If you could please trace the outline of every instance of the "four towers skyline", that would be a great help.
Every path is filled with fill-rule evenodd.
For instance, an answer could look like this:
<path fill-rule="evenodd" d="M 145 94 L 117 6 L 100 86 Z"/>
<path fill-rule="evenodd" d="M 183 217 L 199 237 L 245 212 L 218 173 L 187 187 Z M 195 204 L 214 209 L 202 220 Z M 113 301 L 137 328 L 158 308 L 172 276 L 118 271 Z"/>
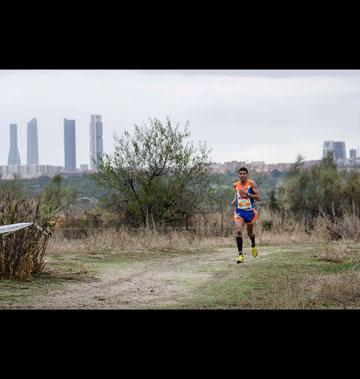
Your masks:
<path fill-rule="evenodd" d="M 76 171 L 76 124 L 75 120 L 64 119 L 64 167 L 65 171 L 72 172 Z M 102 138 L 103 134 L 103 127 L 101 115 L 91 115 L 90 122 L 90 165 L 92 169 L 95 168 L 103 153 L 103 142 Z M 27 165 L 39 165 L 38 131 L 37 124 L 37 119 L 33 117 L 27 124 Z M 17 124 L 10 124 L 10 146 L 8 158 L 8 165 L 12 166 L 21 165 L 17 139 Z"/>

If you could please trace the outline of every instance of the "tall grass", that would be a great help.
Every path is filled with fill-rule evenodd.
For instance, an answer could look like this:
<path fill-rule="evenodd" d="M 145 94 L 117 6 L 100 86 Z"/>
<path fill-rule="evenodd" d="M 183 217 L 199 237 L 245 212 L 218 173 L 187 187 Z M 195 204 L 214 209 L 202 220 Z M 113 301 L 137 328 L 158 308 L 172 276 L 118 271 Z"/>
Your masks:
<path fill-rule="evenodd" d="M 315 227 L 318 232 L 322 234 L 323 239 L 336 240 L 342 239 L 345 240 L 351 240 L 360 241 L 360 218 L 353 212 L 346 212 L 343 216 L 334 219 L 330 217 L 323 213 L 321 213 L 321 216 L 317 218 Z"/>
<path fill-rule="evenodd" d="M 305 275 L 301 278 L 297 277 L 291 279 L 284 277 L 275 281 L 265 296 L 252 293 L 243 304 L 246 308 L 253 309 L 319 309 L 325 306 L 329 308 L 358 308 L 360 304 L 359 298 L 360 292 L 360 273 L 355 271 L 343 273 L 331 273 L 311 275 L 309 274 Z"/>
<path fill-rule="evenodd" d="M 104 228 L 66 228 L 55 233 L 49 243 L 48 250 L 49 254 L 54 254 L 70 252 L 75 253 L 91 253 L 105 251 L 147 251 L 151 250 L 166 251 L 184 251 L 225 247 L 235 247 L 233 226 L 231 222 L 222 226 L 214 222 L 216 216 L 208 215 L 205 217 L 199 216 L 190 228 L 174 228 L 157 226 L 146 228 L 108 227 Z M 260 222 L 255 225 L 255 231 L 258 244 L 266 245 L 281 244 L 296 244 L 311 240 L 311 236 L 305 232 L 303 223 L 298 223 L 294 220 L 281 220 L 279 216 L 272 217 L 273 226 L 270 230 Z M 243 237 L 245 248 L 250 242 L 245 228 Z"/>
<path fill-rule="evenodd" d="M 34 200 L 13 200 L 8 197 L 4 199 L 0 202 L 0 225 L 5 225 L 26 222 L 32 222 L 35 224 L 26 228 L 10 233 L 0 235 L 0 279 L 14 279 L 25 280 L 38 273 L 44 268 L 44 256 L 48 241 L 51 234 L 51 223 L 46 216 L 42 215 L 39 204 Z M 41 223 L 40 229 L 36 225 L 40 226 Z"/>
<path fill-rule="evenodd" d="M 128 228 L 124 226 L 116 227 L 107 222 L 103 221 L 99 214 L 96 226 L 90 224 L 81 217 L 78 221 L 74 218 L 68 226 L 54 234 L 49 243 L 48 250 L 49 254 L 75 252 L 124 251 L 136 250 L 183 251 L 222 247 L 234 247 L 234 231 L 232 214 L 230 213 L 224 216 L 224 221 L 221 225 L 221 214 L 198 214 L 192 219 L 191 227 L 178 228 L 155 225 L 145 228 Z M 282 215 L 263 208 L 254 229 L 258 245 L 281 245 L 319 243 L 325 243 L 340 236 L 344 239 L 358 240 L 360 233 L 360 219 L 351 213 L 334 222 L 322 215 L 317 218 L 311 229 L 304 220 L 298 219 L 290 215 Z M 243 236 L 245 248 L 249 243 L 245 227 Z"/>
<path fill-rule="evenodd" d="M 143 251 L 160 251 L 179 252 L 228 246 L 232 245 L 229 237 L 224 237 L 204 235 L 185 230 L 161 231 L 148 228 L 131 229 L 123 228 L 98 229 L 89 230 L 84 238 L 70 238 L 64 237 L 63 233 L 60 229 L 49 242 L 48 251 L 49 254 L 69 253 L 89 253 L 108 252 Z"/>

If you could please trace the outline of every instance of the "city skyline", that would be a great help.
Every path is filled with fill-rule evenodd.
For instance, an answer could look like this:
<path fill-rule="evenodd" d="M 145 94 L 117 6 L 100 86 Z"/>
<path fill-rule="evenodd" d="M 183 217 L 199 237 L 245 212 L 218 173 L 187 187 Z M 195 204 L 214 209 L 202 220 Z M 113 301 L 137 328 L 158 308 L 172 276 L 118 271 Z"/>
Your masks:
<path fill-rule="evenodd" d="M 90 166 L 93 170 L 103 155 L 103 125 L 101 115 L 91 115 L 89 127 L 90 146 L 89 163 L 80 162 L 80 168 L 84 169 L 85 166 Z M 78 167 L 76 153 L 76 120 L 72 120 L 64 119 L 63 131 L 64 141 L 64 162 L 63 167 L 70 171 L 75 171 Z M 39 165 L 39 155 L 38 138 L 37 119 L 33 117 L 27 124 L 27 147 L 26 151 L 27 159 L 25 165 Z M 10 139 L 8 159 L 7 165 L 13 166 L 16 165 L 21 165 L 20 155 L 17 140 L 17 124 L 10 124 Z"/>
<path fill-rule="evenodd" d="M 113 150 L 113 133 L 120 135 L 126 130 L 132 133 L 135 125 L 148 124 L 149 118 L 157 117 L 163 122 L 168 116 L 175 125 L 178 121 L 182 128 L 189 119 L 192 142 L 206 141 L 212 150 L 211 157 L 213 162 L 223 162 L 235 160 L 275 162 L 293 162 L 299 152 L 308 160 L 321 159 L 321 144 L 327 140 L 344 141 L 348 149 L 357 149 L 360 144 L 360 71 L 339 71 L 247 70 L 216 71 L 200 70 L 179 71 L 173 70 L 140 71 L 122 70 L 1 70 L 0 75 L 1 90 L 0 97 L 0 164 L 6 164 L 8 149 L 8 128 L 11 123 L 17 124 L 18 146 L 23 162 L 26 149 L 26 125 L 35 114 L 38 124 L 39 162 L 54 165 L 64 165 L 62 122 L 64 118 L 76 120 L 77 153 L 76 158 L 78 164 L 90 164 L 89 137 L 89 114 L 101 114 L 106 125 L 106 132 L 103 139 L 103 151 L 111 154 Z"/>
<path fill-rule="evenodd" d="M 90 147 L 90 164 L 81 162 L 78 166 L 76 152 L 76 120 L 72 120 L 64 119 L 63 129 L 64 143 L 64 162 L 63 166 L 65 170 L 72 171 L 76 171 L 79 167 L 88 165 L 91 169 L 95 169 L 94 159 L 97 164 L 103 153 L 103 125 L 101 115 L 91 115 L 89 125 Z M 333 150 L 335 160 L 344 159 L 354 159 L 359 157 L 359 147 L 346 149 L 346 143 L 343 141 L 337 141 L 330 140 L 322 142 L 322 154 L 314 160 L 320 159 L 326 156 L 328 151 Z M 35 117 L 27 123 L 27 165 L 39 165 L 37 119 Z M 8 158 L 8 165 L 21 165 L 20 155 L 17 143 L 17 124 L 10 124 L 10 146 Z M 283 162 L 269 162 L 262 160 L 255 161 L 241 160 L 248 162 L 263 162 L 271 164 L 274 163 L 291 163 L 291 161 Z M 237 162 L 236 158 L 228 161 L 218 162 L 213 161 L 213 163 L 222 163 Z M 43 165 L 48 165 L 47 161 L 40 164 Z"/>
<path fill-rule="evenodd" d="M 94 159 L 90 169 L 88 164 L 80 164 L 80 170 L 76 166 L 76 121 L 64 119 L 64 154 L 65 162 L 64 166 L 59 166 L 39 164 L 24 164 L 0 165 L 0 178 L 5 179 L 12 179 L 16 176 L 20 178 L 33 178 L 41 176 L 48 176 L 52 177 L 57 174 L 80 174 L 93 172 L 97 165 L 98 160 Z M 292 167 L 292 162 L 286 162 L 268 163 L 264 161 L 241 161 L 234 160 L 223 162 L 212 162 L 210 168 L 210 172 L 216 173 L 237 172 L 239 167 L 246 166 L 250 171 L 264 173 L 268 173 L 274 170 L 281 172 L 287 171 Z M 360 160 L 359 151 L 355 149 L 349 149 L 349 157 L 346 156 L 346 146 L 344 141 L 323 141 L 322 158 L 326 157 L 331 151 L 335 160 L 342 168 L 351 169 L 360 167 Z M 100 115 L 91 115 L 90 128 L 90 147 L 93 157 L 96 149 L 98 153 L 94 156 L 99 159 L 101 155 L 99 153 L 102 147 L 102 124 Z M 10 130 L 11 148 L 9 154 L 9 161 L 11 155 L 16 161 L 16 154 L 17 150 L 16 141 L 17 124 L 10 124 Z M 319 163 L 320 159 L 315 160 L 304 160 L 304 168 L 309 169 L 315 164 Z M 36 119 L 32 119 L 27 125 L 36 125 Z"/>

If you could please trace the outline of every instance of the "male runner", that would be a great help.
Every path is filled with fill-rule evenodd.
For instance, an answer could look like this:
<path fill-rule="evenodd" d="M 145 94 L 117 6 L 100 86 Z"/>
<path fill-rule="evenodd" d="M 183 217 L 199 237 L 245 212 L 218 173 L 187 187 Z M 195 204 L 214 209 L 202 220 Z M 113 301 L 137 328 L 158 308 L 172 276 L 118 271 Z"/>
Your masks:
<path fill-rule="evenodd" d="M 247 233 L 251 240 L 252 252 L 253 257 L 257 257 L 258 253 L 255 242 L 255 237 L 253 230 L 254 222 L 258 219 L 258 214 L 254 208 L 254 200 L 260 201 L 260 194 L 254 181 L 252 180 L 248 180 L 248 170 L 244 167 L 239 168 L 239 181 L 235 182 L 233 185 L 235 192 L 235 197 L 231 204 L 235 209 L 234 220 L 235 218 L 235 235 L 239 254 L 237 258 L 237 263 L 241 263 L 244 261 L 244 257 L 242 249 L 243 242 L 242 233 L 245 223 L 247 226 Z"/>

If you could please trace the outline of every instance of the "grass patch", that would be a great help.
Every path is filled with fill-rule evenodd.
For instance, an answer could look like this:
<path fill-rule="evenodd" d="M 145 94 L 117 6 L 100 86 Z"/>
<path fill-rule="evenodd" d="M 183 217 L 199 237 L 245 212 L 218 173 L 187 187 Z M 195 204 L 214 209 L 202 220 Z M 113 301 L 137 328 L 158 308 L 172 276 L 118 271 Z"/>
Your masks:
<path fill-rule="evenodd" d="M 0 308 L 34 308 L 40 299 L 43 305 L 57 290 L 67 288 L 77 289 L 77 284 L 96 282 L 104 279 L 100 276 L 109 269 L 116 278 L 129 277 L 137 272 L 150 273 L 148 285 L 161 286 L 165 292 L 170 287 L 175 294 L 176 302 L 171 298 L 162 303 L 156 303 L 158 308 L 195 309 L 295 309 L 360 308 L 360 253 L 359 244 L 345 242 L 339 243 L 302 246 L 291 245 L 285 246 L 259 246 L 260 255 L 254 259 L 247 249 L 245 263 L 237 265 L 232 249 L 216 247 L 211 250 L 195 249 L 186 251 L 140 250 L 113 251 L 109 250 L 91 251 L 91 253 L 65 253 L 55 252 L 47 257 L 45 270 L 26 282 L 21 282 L 6 280 L 0 281 Z M 145 295 L 145 308 L 153 306 Z M 167 265 L 169 258 L 176 258 Z M 75 286 L 65 287 L 73 282 Z"/>
<path fill-rule="evenodd" d="M 360 255 L 358 246 L 354 245 L 341 247 L 342 261 L 330 261 L 324 256 L 321 245 L 302 248 L 292 246 L 280 249 L 273 247 L 268 247 L 274 254 L 262 257 L 254 264 L 233 265 L 231 268 L 223 267 L 214 271 L 213 278 L 195 291 L 194 297 L 181 306 L 185 308 L 198 309 L 287 309 L 360 308 Z M 339 251 L 339 246 L 332 246 L 333 251 Z"/>
<path fill-rule="evenodd" d="M 26 281 L 4 280 L 0 280 L 0 308 L 27 308 L 35 304 L 38 298 L 49 296 L 52 292 L 62 288 L 65 284 L 70 282 L 79 283 L 92 282 L 97 280 L 98 268 L 94 265 L 89 264 L 77 261 L 72 256 L 53 256 L 50 260 L 48 257 L 44 270 Z"/>

